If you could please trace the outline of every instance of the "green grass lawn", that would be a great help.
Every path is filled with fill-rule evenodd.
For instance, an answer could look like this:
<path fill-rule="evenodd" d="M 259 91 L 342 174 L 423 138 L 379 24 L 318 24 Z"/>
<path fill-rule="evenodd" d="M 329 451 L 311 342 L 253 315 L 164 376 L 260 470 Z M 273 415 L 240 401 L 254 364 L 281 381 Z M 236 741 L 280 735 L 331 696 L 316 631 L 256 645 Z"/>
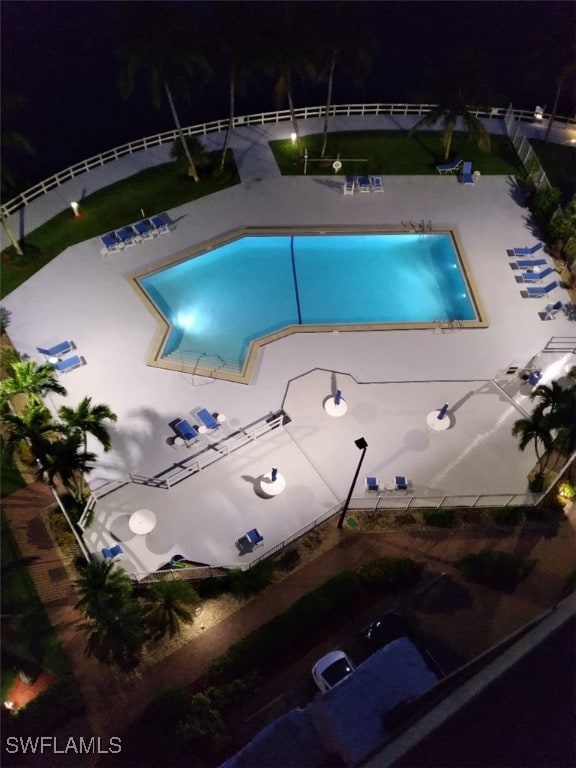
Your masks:
<path fill-rule="evenodd" d="M 576 165 L 576 147 L 551 143 L 546 144 L 542 141 L 531 140 L 531 144 L 541 163 L 551 184 L 561 190 L 562 196 L 561 204 L 564 205 L 571 200 L 575 193 Z"/>
<path fill-rule="evenodd" d="M 324 162 L 313 162 L 319 157 L 322 141 L 322 135 L 308 136 L 303 139 L 303 146 L 307 147 L 309 159 L 307 173 L 311 175 L 328 175 L 333 173 L 332 160 L 339 156 L 343 163 L 340 175 L 380 174 L 385 175 L 437 175 L 436 164 L 443 162 L 443 151 L 439 132 L 418 132 L 411 136 L 403 131 L 329 133 L 325 157 L 330 159 Z M 473 170 L 478 170 L 485 175 L 505 175 L 522 173 L 523 169 L 512 145 L 506 137 L 491 136 L 491 153 L 484 153 L 468 141 L 467 134 L 458 131 L 453 138 L 450 156 L 459 155 L 473 164 Z M 271 147 L 282 173 L 288 175 L 303 174 L 303 163 L 291 140 L 271 141 Z"/>
<path fill-rule="evenodd" d="M 82 218 L 75 219 L 69 207 L 25 237 L 25 244 L 30 247 L 23 258 L 17 257 L 11 247 L 2 252 L 2 281 L 0 297 L 7 295 L 69 246 L 131 223 L 142 218 L 141 209 L 148 216 L 171 209 L 240 182 L 234 161 L 229 160 L 222 175 L 205 170 L 198 184 L 190 179 L 176 163 L 168 163 L 148 169 L 100 190 L 80 201 Z"/>

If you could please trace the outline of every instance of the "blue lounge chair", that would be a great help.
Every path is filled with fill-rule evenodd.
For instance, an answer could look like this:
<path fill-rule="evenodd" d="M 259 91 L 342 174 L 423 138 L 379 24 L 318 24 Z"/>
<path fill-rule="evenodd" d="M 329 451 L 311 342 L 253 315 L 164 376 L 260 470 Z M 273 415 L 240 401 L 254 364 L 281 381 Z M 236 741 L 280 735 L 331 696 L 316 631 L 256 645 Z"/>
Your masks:
<path fill-rule="evenodd" d="M 199 437 L 198 429 L 194 426 L 189 423 L 186 419 L 182 419 L 174 424 L 174 429 L 179 437 L 181 437 L 187 444 L 193 441 Z"/>
<path fill-rule="evenodd" d="M 529 256 L 535 254 L 539 250 L 543 248 L 543 243 L 537 243 L 531 247 L 523 247 L 513 248 L 513 256 Z"/>
<path fill-rule="evenodd" d="M 69 352 L 74 348 L 71 342 L 68 341 L 64 341 L 50 348 L 43 348 L 37 347 L 37 351 L 41 354 L 49 358 L 54 357 L 59 357 Z"/>
<path fill-rule="evenodd" d="M 135 244 L 141 240 L 140 236 L 132 226 L 127 226 L 117 231 L 116 234 L 119 240 L 127 247 Z"/>
<path fill-rule="evenodd" d="M 120 558 L 124 555 L 123 550 L 121 546 L 118 544 L 110 548 L 103 548 L 102 553 L 105 560 L 109 559 Z"/>
<path fill-rule="evenodd" d="M 547 286 L 527 286 L 527 293 L 528 297 L 540 297 L 545 296 L 553 290 L 558 287 L 558 282 L 554 281 Z"/>
<path fill-rule="evenodd" d="M 197 417 L 203 424 L 206 427 L 210 430 L 214 430 L 220 427 L 221 425 L 217 420 L 208 410 L 204 408 L 199 410 L 196 414 Z"/>
<path fill-rule="evenodd" d="M 263 543 L 263 537 L 257 529 L 250 529 L 246 534 L 246 538 L 252 547 L 257 546 Z"/>
<path fill-rule="evenodd" d="M 175 227 L 175 226 L 166 213 L 163 213 L 150 217 L 150 221 L 156 229 L 159 234 L 164 234 L 168 232 Z"/>
<path fill-rule="evenodd" d="M 459 169 L 463 161 L 458 155 L 454 160 L 445 163 L 439 164 L 435 167 L 440 174 L 447 173 L 451 173 Z"/>
<path fill-rule="evenodd" d="M 370 185 L 369 180 L 367 176 L 361 176 L 357 178 L 357 183 L 360 193 L 370 193 Z"/>
<path fill-rule="evenodd" d="M 157 233 L 157 228 L 147 219 L 134 223 L 133 227 L 142 239 L 152 239 Z"/>
<path fill-rule="evenodd" d="M 383 187 L 382 180 L 381 176 L 370 176 L 370 182 L 372 187 L 372 191 L 376 193 L 377 192 L 383 192 Z"/>
<path fill-rule="evenodd" d="M 553 268 L 549 267 L 541 272 L 533 271 L 535 272 L 523 272 L 521 275 L 522 280 L 525 282 L 538 282 L 543 279 L 554 273 L 555 271 Z"/>
<path fill-rule="evenodd" d="M 537 266 L 543 266 L 547 264 L 546 259 L 536 259 L 534 260 L 528 259 L 526 260 L 519 260 L 516 262 L 516 266 L 521 269 L 529 269 L 533 268 Z M 515 267 L 511 264 L 512 268 Z"/>
<path fill-rule="evenodd" d="M 346 177 L 344 182 L 343 189 L 343 195 L 353 195 L 355 186 L 353 177 Z"/>
<path fill-rule="evenodd" d="M 377 477 L 367 476 L 365 480 L 366 489 L 369 491 L 379 491 L 379 482 Z"/>
<path fill-rule="evenodd" d="M 85 364 L 85 362 L 83 358 L 75 354 L 74 356 L 58 362 L 54 364 L 54 367 L 58 372 L 63 373 L 70 371 Z"/>
<path fill-rule="evenodd" d="M 461 172 L 462 180 L 464 184 L 474 184 L 474 178 L 472 172 L 472 163 L 469 161 L 465 161 L 463 165 Z"/>
<path fill-rule="evenodd" d="M 108 233 L 100 237 L 103 247 L 101 251 L 102 254 L 118 252 L 120 250 L 124 248 L 124 243 L 120 241 L 117 237 L 115 233 Z"/>
<path fill-rule="evenodd" d="M 404 476 L 395 476 L 395 489 L 398 490 L 407 490 L 408 485 L 407 478 Z"/>

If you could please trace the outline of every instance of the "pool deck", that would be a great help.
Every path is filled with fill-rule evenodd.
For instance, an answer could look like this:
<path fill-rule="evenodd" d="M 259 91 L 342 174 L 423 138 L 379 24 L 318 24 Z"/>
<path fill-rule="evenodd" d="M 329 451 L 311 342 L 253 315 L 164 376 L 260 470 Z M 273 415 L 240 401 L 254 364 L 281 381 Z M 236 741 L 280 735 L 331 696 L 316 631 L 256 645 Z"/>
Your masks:
<path fill-rule="evenodd" d="M 60 377 L 69 397 L 50 397 L 50 406 L 75 405 L 87 394 L 97 403 L 107 403 L 119 416 L 111 430 L 113 451 L 105 455 L 89 440 L 89 449 L 100 453 L 97 466 L 89 479 L 93 487 L 131 473 L 153 476 L 175 466 L 188 455 L 186 448 L 174 448 L 170 423 L 200 407 L 226 414 L 227 422 L 211 439 L 202 438 L 209 452 L 224 437 L 284 408 L 291 420 L 286 427 L 270 433 L 168 490 L 132 484 L 100 500 L 87 539 L 96 552 L 115 541 L 123 542 L 126 569 L 136 574 L 156 569 L 178 552 L 200 563 L 237 565 L 263 553 L 263 547 L 246 556 L 239 555 L 234 543 L 248 528 L 259 527 L 269 548 L 344 499 L 360 454 L 352 441 L 364 435 L 369 445 L 355 495 L 363 496 L 364 475 L 377 475 L 385 482 L 395 473 L 409 476 L 412 493 L 420 496 L 507 493 L 524 494 L 527 489 L 526 476 L 535 461 L 531 447 L 521 454 L 510 434 L 511 425 L 530 405 L 527 388 L 507 368 L 528 366 L 552 337 L 575 338 L 574 327 L 562 314 L 547 322 L 538 315 L 547 303 L 569 299 L 562 287 L 542 299 L 523 299 L 506 250 L 536 242 L 527 222 L 527 211 L 516 202 L 512 178 L 483 176 L 471 187 L 450 176 L 383 177 L 384 194 L 343 196 L 341 177 L 281 177 L 272 166 L 264 140 L 279 127 L 261 127 L 261 141 L 234 147 L 244 181 L 239 185 L 170 211 L 176 230 L 115 255 L 102 257 L 98 238 L 71 247 L 2 301 L 11 314 L 9 334 L 19 352 L 41 360 L 35 348 L 70 339 L 87 364 Z M 457 230 L 489 323 L 489 328 L 294 334 L 261 348 L 249 386 L 146 366 L 157 328 L 154 318 L 129 284 L 128 275 L 241 226 L 393 226 L 406 221 L 431 220 L 434 227 Z M 256 493 L 256 479 L 277 465 L 288 483 L 279 497 L 264 499 Z M 534 363 L 545 370 L 544 382 L 561 377 L 567 365 L 576 363 L 573 353 L 542 354 Z M 149 535 L 133 535 L 127 527 L 128 515 L 138 508 L 154 509 L 159 523 Z M 337 382 L 350 408 L 343 419 L 331 419 L 321 406 Z M 428 429 L 425 414 L 446 402 L 451 403 L 451 428 L 442 434 Z"/>

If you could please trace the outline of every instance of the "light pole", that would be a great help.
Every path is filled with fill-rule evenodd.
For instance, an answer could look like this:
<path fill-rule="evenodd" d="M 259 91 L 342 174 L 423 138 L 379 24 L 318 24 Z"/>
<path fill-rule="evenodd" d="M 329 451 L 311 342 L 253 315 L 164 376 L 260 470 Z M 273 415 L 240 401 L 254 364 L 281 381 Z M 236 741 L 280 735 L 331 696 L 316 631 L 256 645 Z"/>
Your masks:
<path fill-rule="evenodd" d="M 368 445 L 365 439 L 362 437 L 354 441 L 354 442 L 358 449 L 362 451 L 351 486 L 339 518 L 337 527 L 342 530 L 345 515 L 347 511 L 348 507 L 355 485 L 356 484 Z"/>

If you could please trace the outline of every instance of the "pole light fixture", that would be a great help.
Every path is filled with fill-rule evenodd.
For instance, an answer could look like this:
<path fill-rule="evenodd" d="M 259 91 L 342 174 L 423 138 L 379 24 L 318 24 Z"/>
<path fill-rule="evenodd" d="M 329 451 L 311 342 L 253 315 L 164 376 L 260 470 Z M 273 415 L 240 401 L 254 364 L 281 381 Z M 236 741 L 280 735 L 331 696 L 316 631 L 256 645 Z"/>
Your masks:
<path fill-rule="evenodd" d="M 357 448 L 361 450 L 361 454 L 348 495 L 344 504 L 339 518 L 337 528 L 342 529 L 344 520 L 360 471 L 368 445 L 364 437 L 355 440 L 354 442 Z"/>

